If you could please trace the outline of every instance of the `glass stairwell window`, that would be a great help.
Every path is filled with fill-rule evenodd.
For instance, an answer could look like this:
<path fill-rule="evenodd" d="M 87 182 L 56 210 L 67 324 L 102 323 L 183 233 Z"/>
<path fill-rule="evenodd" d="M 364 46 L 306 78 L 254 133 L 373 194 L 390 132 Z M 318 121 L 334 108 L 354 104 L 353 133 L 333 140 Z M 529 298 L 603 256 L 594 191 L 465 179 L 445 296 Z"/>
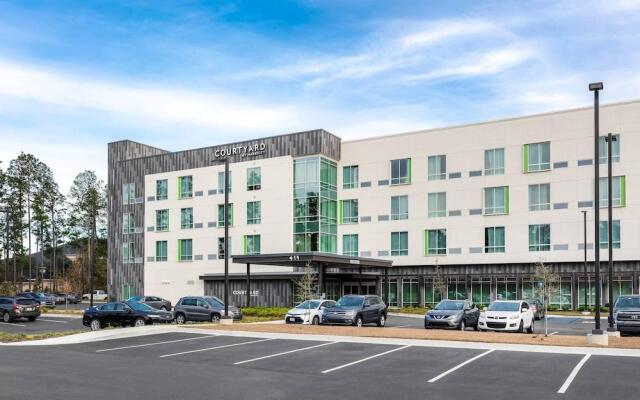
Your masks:
<path fill-rule="evenodd" d="M 428 193 L 428 218 L 442 217 L 446 216 L 446 192 L 439 192 L 437 193 Z"/>
<path fill-rule="evenodd" d="M 446 229 L 433 229 L 425 231 L 425 255 L 446 255 L 447 251 L 446 250 Z"/>
<path fill-rule="evenodd" d="M 608 161 L 608 144 L 606 141 L 606 136 L 599 136 L 599 164 L 606 164 Z M 620 135 L 613 135 L 614 139 L 615 139 L 612 143 L 612 162 L 616 163 L 620 162 Z"/>
<path fill-rule="evenodd" d="M 169 210 L 167 209 L 163 209 L 161 210 L 156 210 L 156 228 L 155 226 L 156 231 L 168 231 L 169 229 Z"/>
<path fill-rule="evenodd" d="M 529 251 L 550 251 L 551 247 L 550 242 L 550 224 L 538 224 L 536 225 L 529 225 Z"/>
<path fill-rule="evenodd" d="M 428 180 L 442 180 L 446 179 L 446 155 L 438 155 L 434 156 L 428 156 Z"/>
<path fill-rule="evenodd" d="M 391 160 L 391 174 L 390 185 L 396 185 L 407 184 L 411 183 L 411 161 L 410 157 L 405 159 Z"/>
<path fill-rule="evenodd" d="M 156 200 L 167 200 L 168 198 L 168 181 L 167 179 L 163 179 L 161 180 L 157 180 L 156 183 Z"/>
<path fill-rule="evenodd" d="M 343 189 L 350 189 L 357 188 L 359 183 L 359 171 L 358 166 L 343 166 Z"/>
<path fill-rule="evenodd" d="M 126 264 L 130 263 L 134 263 L 135 258 L 134 255 L 134 243 L 132 242 L 124 242 L 123 245 L 123 263 Z"/>
<path fill-rule="evenodd" d="M 400 196 L 391 196 L 391 209 L 390 220 L 404 220 L 408 219 L 408 195 L 404 195 Z"/>
<path fill-rule="evenodd" d="M 343 236 L 343 255 L 353 257 L 357 257 L 359 253 L 359 242 L 358 244 L 359 239 L 357 234 L 347 234 Z"/>
<path fill-rule="evenodd" d="M 502 186 L 500 187 L 493 187 L 484 189 L 484 215 L 492 215 L 509 214 L 509 186 Z"/>
<path fill-rule="evenodd" d="M 626 206 L 626 176 L 612 176 L 612 207 L 622 207 Z M 600 207 L 603 208 L 608 207 L 608 178 L 604 177 L 599 179 L 599 191 Z"/>
<path fill-rule="evenodd" d="M 529 211 L 550 210 L 550 184 L 535 184 L 533 185 L 529 185 L 528 189 L 529 197 Z"/>
<path fill-rule="evenodd" d="M 131 204 L 135 204 L 135 184 L 133 183 L 128 183 L 123 185 L 123 204 L 126 205 Z"/>
<path fill-rule="evenodd" d="M 133 213 L 126 213 L 124 214 L 123 215 L 123 234 L 130 234 L 135 233 L 135 214 Z"/>
<path fill-rule="evenodd" d="M 181 211 L 181 229 L 192 229 L 194 224 L 193 219 L 193 208 L 182 208 Z"/>
<path fill-rule="evenodd" d="M 608 221 L 600 221 L 599 238 L 599 245 L 601 249 L 608 249 Z M 612 227 L 612 249 L 620 249 L 620 220 L 613 220 Z"/>
<path fill-rule="evenodd" d="M 350 200 L 342 200 L 340 203 L 340 219 L 342 224 L 353 224 L 358 223 L 358 199 L 352 199 Z"/>
<path fill-rule="evenodd" d="M 391 232 L 391 256 L 408 256 L 408 232 Z"/>
<path fill-rule="evenodd" d="M 540 143 L 525 144 L 523 147 L 523 172 L 534 172 L 550 170 L 551 169 L 550 154 L 550 142 L 542 142 Z"/>
<path fill-rule="evenodd" d="M 224 227 L 225 225 L 225 205 L 223 204 L 219 204 L 218 207 L 218 217 L 217 226 L 220 227 Z M 233 214 L 234 216 L 233 207 L 233 203 L 229 203 L 229 213 L 228 218 L 230 227 L 233 226 Z"/>
<path fill-rule="evenodd" d="M 178 199 L 187 199 L 193 197 L 193 176 L 183 176 L 178 178 Z"/>
<path fill-rule="evenodd" d="M 505 227 L 486 227 L 485 230 L 485 244 L 484 253 L 505 253 Z"/>
<path fill-rule="evenodd" d="M 247 168 L 247 191 L 253 191 L 261 189 L 261 167 L 256 167 L 252 168 Z"/>
<path fill-rule="evenodd" d="M 504 148 L 498 148 L 494 149 L 485 150 L 484 171 L 484 175 L 504 175 L 505 170 L 504 167 Z"/>

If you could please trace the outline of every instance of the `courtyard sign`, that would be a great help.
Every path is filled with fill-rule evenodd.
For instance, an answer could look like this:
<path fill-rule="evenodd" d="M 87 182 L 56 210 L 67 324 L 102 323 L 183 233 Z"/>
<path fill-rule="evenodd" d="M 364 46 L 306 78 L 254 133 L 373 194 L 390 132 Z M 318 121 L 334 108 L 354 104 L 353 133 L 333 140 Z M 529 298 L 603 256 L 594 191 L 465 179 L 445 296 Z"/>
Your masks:
<path fill-rule="evenodd" d="M 258 143 L 247 145 L 230 146 L 225 148 L 216 149 L 214 152 L 214 156 L 217 158 L 223 158 L 231 156 L 250 157 L 260 155 L 265 153 L 266 149 L 266 144 L 265 142 Z"/>

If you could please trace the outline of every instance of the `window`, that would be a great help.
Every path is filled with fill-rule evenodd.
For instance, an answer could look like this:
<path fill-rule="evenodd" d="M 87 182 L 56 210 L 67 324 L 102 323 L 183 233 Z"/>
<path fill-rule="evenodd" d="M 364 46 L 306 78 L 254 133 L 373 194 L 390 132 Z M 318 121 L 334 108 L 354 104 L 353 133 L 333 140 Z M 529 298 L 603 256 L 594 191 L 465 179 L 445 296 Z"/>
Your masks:
<path fill-rule="evenodd" d="M 408 219 L 408 195 L 403 195 L 401 196 L 392 196 L 391 199 L 391 217 L 390 215 L 391 220 L 404 220 Z"/>
<path fill-rule="evenodd" d="M 168 231 L 169 229 L 169 210 L 167 209 L 163 209 L 161 210 L 156 210 L 156 231 Z"/>
<path fill-rule="evenodd" d="M 535 184 L 533 185 L 529 185 L 529 211 L 550 210 L 550 184 Z"/>
<path fill-rule="evenodd" d="M 398 283 L 397 279 L 389 279 L 386 286 L 387 286 L 387 304 L 392 307 L 394 307 L 398 306 Z"/>
<path fill-rule="evenodd" d="M 247 168 L 247 191 L 253 191 L 261 189 L 261 168 L 259 167 Z"/>
<path fill-rule="evenodd" d="M 402 303 L 403 307 L 418 307 L 419 291 L 419 284 L 418 279 L 414 278 L 402 278 Z"/>
<path fill-rule="evenodd" d="M 358 187 L 359 179 L 359 173 L 358 166 L 343 166 L 343 189 L 350 189 Z"/>
<path fill-rule="evenodd" d="M 525 144 L 523 147 L 523 172 L 532 172 L 550 170 L 551 166 L 550 161 L 550 142 L 540 142 L 542 143 Z"/>
<path fill-rule="evenodd" d="M 167 178 L 162 180 L 157 180 L 156 183 L 156 200 L 167 200 L 168 198 L 168 182 Z"/>
<path fill-rule="evenodd" d="M 224 194 L 225 184 L 225 172 L 223 171 L 218 173 L 218 193 Z M 233 175 L 231 171 L 229 171 L 229 177 L 228 181 L 229 193 L 233 192 L 232 191 L 232 175 Z"/>
<path fill-rule="evenodd" d="M 491 301 L 491 279 L 487 277 L 479 277 L 477 278 L 471 278 L 471 298 L 472 302 L 479 306 L 487 306 Z"/>
<path fill-rule="evenodd" d="M 193 176 L 183 176 L 178 178 L 178 199 L 184 199 L 193 197 Z"/>
<path fill-rule="evenodd" d="M 446 255 L 446 229 L 435 229 L 431 230 L 425 230 L 425 255 Z"/>
<path fill-rule="evenodd" d="M 193 248 L 192 239 L 178 239 L 178 255 L 177 257 L 178 261 L 192 261 L 193 257 L 192 252 Z"/>
<path fill-rule="evenodd" d="M 125 264 L 134 262 L 134 246 L 133 242 L 124 242 L 123 245 L 123 263 Z"/>
<path fill-rule="evenodd" d="M 550 224 L 540 224 L 538 225 L 529 225 L 529 251 L 550 251 Z"/>
<path fill-rule="evenodd" d="M 484 173 L 486 175 L 504 175 L 504 148 L 497 148 L 493 149 L 485 150 Z"/>
<path fill-rule="evenodd" d="M 358 222 L 358 199 L 353 199 L 351 200 L 342 200 L 340 204 L 340 209 L 341 221 L 342 224 L 353 224 Z"/>
<path fill-rule="evenodd" d="M 501 187 L 484 188 L 484 215 L 505 214 L 509 213 L 509 186 L 503 186 Z"/>
<path fill-rule="evenodd" d="M 225 205 L 223 204 L 219 204 L 218 207 L 218 219 L 217 226 L 220 227 L 224 227 L 225 225 Z M 233 203 L 229 204 L 229 212 L 228 216 L 229 222 L 229 226 L 233 226 Z"/>
<path fill-rule="evenodd" d="M 447 294 L 447 298 L 450 300 L 464 300 L 468 299 L 466 292 L 466 283 L 464 277 L 449 277 L 447 280 L 447 288 L 446 286 Z"/>
<path fill-rule="evenodd" d="M 446 179 L 446 155 L 439 155 L 435 156 L 428 156 L 428 180 L 442 180 Z"/>
<path fill-rule="evenodd" d="M 626 176 L 612 176 L 612 207 L 624 207 L 626 204 Z M 608 206 L 608 178 L 604 177 L 599 179 L 599 189 L 600 207 L 603 208 Z"/>
<path fill-rule="evenodd" d="M 599 136 L 599 164 L 606 164 L 608 161 L 608 144 L 606 141 L 606 136 Z M 620 135 L 613 135 L 614 139 L 615 139 L 612 143 L 612 162 L 620 162 Z"/>
<path fill-rule="evenodd" d="M 135 217 L 134 213 L 126 213 L 124 214 L 123 215 L 123 234 L 130 234 L 135 232 Z"/>
<path fill-rule="evenodd" d="M 261 201 L 252 201 L 247 203 L 247 224 L 250 225 L 261 224 Z"/>
<path fill-rule="evenodd" d="M 496 277 L 496 300 L 515 300 L 518 298 L 516 289 L 517 285 L 517 281 L 515 277 Z"/>
<path fill-rule="evenodd" d="M 407 184 L 411 183 L 411 158 L 403 159 L 391 160 L 391 175 L 390 184 L 392 185 Z"/>
<path fill-rule="evenodd" d="M 224 259 L 225 257 L 225 238 L 223 237 L 219 237 L 218 240 L 218 259 Z M 229 253 L 231 256 L 232 252 L 232 247 L 231 249 L 232 241 L 230 236 L 229 238 L 229 242 L 228 247 Z"/>
<path fill-rule="evenodd" d="M 243 252 L 244 255 L 256 255 L 260 254 L 261 243 L 261 239 L 260 235 L 244 235 Z"/>
<path fill-rule="evenodd" d="M 181 211 L 181 229 L 192 229 L 193 227 L 193 208 L 182 208 Z"/>
<path fill-rule="evenodd" d="M 485 230 L 485 253 L 505 253 L 505 227 L 486 227 Z"/>
<path fill-rule="evenodd" d="M 358 244 L 359 239 L 357 234 L 347 234 L 343 236 L 343 255 L 353 257 L 357 257 L 359 253 L 359 242 Z"/>
<path fill-rule="evenodd" d="M 408 255 L 408 232 L 391 232 L 391 256 L 403 256 Z"/>
<path fill-rule="evenodd" d="M 437 288 L 434 283 L 433 279 L 425 279 L 424 290 L 424 302 L 426 306 L 433 306 L 442 300 L 441 288 Z"/>
<path fill-rule="evenodd" d="M 123 185 L 123 203 L 124 205 L 131 204 L 135 204 L 135 184 L 133 183 L 128 183 Z"/>
<path fill-rule="evenodd" d="M 608 221 L 600 221 L 599 230 L 599 244 L 601 249 L 608 249 Z M 613 220 L 612 227 L 612 249 L 620 249 L 620 220 Z"/>
<path fill-rule="evenodd" d="M 436 193 L 428 193 L 428 217 L 431 218 L 438 217 L 442 217 L 446 216 L 446 192 L 440 192 Z"/>
<path fill-rule="evenodd" d="M 168 260 L 167 253 L 167 241 L 156 241 L 156 252 L 155 261 L 160 262 L 164 262 Z"/>

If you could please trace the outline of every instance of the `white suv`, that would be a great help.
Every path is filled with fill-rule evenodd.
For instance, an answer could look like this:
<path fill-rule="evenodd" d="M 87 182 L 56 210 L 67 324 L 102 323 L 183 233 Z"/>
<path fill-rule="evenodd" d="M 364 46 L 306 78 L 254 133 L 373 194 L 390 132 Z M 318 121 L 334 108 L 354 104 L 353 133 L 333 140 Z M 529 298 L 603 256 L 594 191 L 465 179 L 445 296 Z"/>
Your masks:
<path fill-rule="evenodd" d="M 487 310 L 480 313 L 479 322 L 478 326 L 481 331 L 491 330 L 494 331 L 513 331 L 522 332 L 526 329 L 527 333 L 533 333 L 534 329 L 534 315 L 527 302 L 520 300 L 514 301 L 495 301 L 491 303 Z"/>

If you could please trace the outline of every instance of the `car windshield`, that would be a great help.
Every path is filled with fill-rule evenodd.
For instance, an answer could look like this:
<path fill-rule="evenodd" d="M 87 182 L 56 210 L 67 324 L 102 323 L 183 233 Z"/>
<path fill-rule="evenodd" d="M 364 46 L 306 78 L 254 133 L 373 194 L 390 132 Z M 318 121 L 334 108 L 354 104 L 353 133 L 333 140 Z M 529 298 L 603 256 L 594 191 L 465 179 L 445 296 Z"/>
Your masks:
<path fill-rule="evenodd" d="M 463 310 L 464 306 L 464 302 L 462 301 L 445 301 L 438 303 L 434 309 L 435 310 Z"/>
<path fill-rule="evenodd" d="M 298 304 L 295 308 L 302 309 L 310 309 L 308 308 L 314 309 L 318 307 L 319 303 L 319 301 L 317 301 L 307 300 L 302 303 Z"/>
<path fill-rule="evenodd" d="M 615 304 L 615 308 L 640 308 L 640 297 L 619 297 Z"/>
<path fill-rule="evenodd" d="M 224 307 L 224 303 L 218 299 L 214 297 L 205 297 L 206 301 L 215 307 Z"/>
<path fill-rule="evenodd" d="M 31 305 L 35 303 L 32 299 L 17 299 L 16 302 L 17 304 L 24 305 Z"/>
<path fill-rule="evenodd" d="M 137 311 L 151 311 L 154 309 L 149 306 L 145 304 L 136 302 L 127 302 L 126 304 L 133 309 Z"/>
<path fill-rule="evenodd" d="M 488 310 L 491 311 L 511 311 L 509 312 L 519 311 L 519 309 L 520 303 L 516 302 L 494 302 L 489 306 Z"/>
<path fill-rule="evenodd" d="M 337 301 L 336 305 L 340 307 L 358 307 L 362 306 L 363 302 L 364 299 L 360 297 L 344 296 L 346 297 L 342 297 Z"/>
<path fill-rule="evenodd" d="M 139 302 L 143 300 L 145 298 L 142 296 L 136 296 L 129 298 L 127 301 Z"/>

